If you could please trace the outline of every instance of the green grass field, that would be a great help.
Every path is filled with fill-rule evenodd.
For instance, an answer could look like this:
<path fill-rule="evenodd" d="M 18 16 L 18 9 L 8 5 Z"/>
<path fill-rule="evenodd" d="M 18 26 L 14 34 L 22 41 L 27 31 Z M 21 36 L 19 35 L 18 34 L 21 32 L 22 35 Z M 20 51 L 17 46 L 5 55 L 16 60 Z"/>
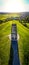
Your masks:
<path fill-rule="evenodd" d="M 25 54 L 27 56 L 29 52 L 29 29 L 24 26 L 20 23 L 18 22 L 20 21 L 13 20 L 11 21 L 9 21 L 5 23 L 0 24 L 0 65 L 8 65 L 9 58 L 10 52 L 11 42 L 8 35 L 11 33 L 11 27 L 13 23 L 16 23 L 17 27 L 17 33 L 18 33 L 20 37 L 18 41 L 18 48 L 19 54 L 20 64 L 23 65 L 27 65 L 25 64 L 26 62 Z M 28 60 L 28 65 L 29 65 L 29 61 Z"/>

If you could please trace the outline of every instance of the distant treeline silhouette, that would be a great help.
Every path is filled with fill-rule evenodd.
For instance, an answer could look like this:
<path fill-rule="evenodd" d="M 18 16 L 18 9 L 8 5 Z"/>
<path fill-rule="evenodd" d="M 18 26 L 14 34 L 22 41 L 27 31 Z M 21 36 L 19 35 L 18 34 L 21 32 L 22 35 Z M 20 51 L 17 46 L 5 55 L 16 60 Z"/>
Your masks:
<path fill-rule="evenodd" d="M 19 20 L 20 23 L 29 23 L 29 16 L 28 16 L 24 18 L 16 17 L 10 17 L 3 20 L 0 20 L 0 24 L 3 23 L 13 20 Z"/>
<path fill-rule="evenodd" d="M 1 20 L 0 19 L 0 24 L 13 20 L 17 20 L 26 27 L 28 28 L 27 24 L 25 23 L 29 23 L 29 16 L 28 16 L 24 18 L 16 17 L 12 17 Z"/>

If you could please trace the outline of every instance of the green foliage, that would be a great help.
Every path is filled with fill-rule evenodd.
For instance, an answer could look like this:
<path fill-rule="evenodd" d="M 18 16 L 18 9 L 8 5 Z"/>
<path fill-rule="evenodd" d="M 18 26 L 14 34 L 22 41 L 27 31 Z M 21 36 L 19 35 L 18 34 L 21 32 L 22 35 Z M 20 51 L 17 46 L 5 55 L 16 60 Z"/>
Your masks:
<path fill-rule="evenodd" d="M 24 26 L 20 23 L 18 22 L 20 21 L 13 20 L 11 21 L 10 21 L 0 24 L 0 65 L 8 65 L 9 57 L 10 52 L 11 42 L 8 35 L 11 33 L 11 25 L 14 23 L 16 23 L 17 27 L 17 34 L 18 32 L 20 39 L 19 37 L 18 44 L 19 57 L 21 65 L 27 65 L 25 64 L 26 62 L 26 56 L 28 56 L 29 57 L 29 53 L 28 55 L 29 51 L 29 29 Z M 29 65 L 29 59 L 28 60 L 28 65 Z M 3 16 L 3 18 L 4 18 L 4 17 Z M 28 26 L 29 26 L 29 25 L 28 24 Z M 24 56 L 25 56 L 25 57 L 24 58 Z"/>

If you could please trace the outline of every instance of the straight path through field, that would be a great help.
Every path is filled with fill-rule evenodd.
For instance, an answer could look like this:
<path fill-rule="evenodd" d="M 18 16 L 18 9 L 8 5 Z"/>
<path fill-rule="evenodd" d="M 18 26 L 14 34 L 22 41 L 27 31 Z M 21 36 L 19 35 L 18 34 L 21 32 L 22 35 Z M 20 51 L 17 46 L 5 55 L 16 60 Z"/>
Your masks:
<path fill-rule="evenodd" d="M 16 24 L 12 24 L 11 35 L 11 45 L 10 56 L 9 65 L 20 65 L 19 56 L 18 51 L 18 47 L 17 36 L 17 28 Z"/>

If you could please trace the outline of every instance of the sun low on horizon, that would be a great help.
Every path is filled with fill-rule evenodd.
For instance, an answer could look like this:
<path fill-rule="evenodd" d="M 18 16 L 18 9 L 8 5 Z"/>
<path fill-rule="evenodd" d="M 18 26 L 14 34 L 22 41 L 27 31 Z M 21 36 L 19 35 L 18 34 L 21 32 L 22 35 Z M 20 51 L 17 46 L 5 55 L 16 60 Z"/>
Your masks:
<path fill-rule="evenodd" d="M 21 12 L 28 11 L 29 9 L 29 0 L 0 0 L 0 12 Z"/>

